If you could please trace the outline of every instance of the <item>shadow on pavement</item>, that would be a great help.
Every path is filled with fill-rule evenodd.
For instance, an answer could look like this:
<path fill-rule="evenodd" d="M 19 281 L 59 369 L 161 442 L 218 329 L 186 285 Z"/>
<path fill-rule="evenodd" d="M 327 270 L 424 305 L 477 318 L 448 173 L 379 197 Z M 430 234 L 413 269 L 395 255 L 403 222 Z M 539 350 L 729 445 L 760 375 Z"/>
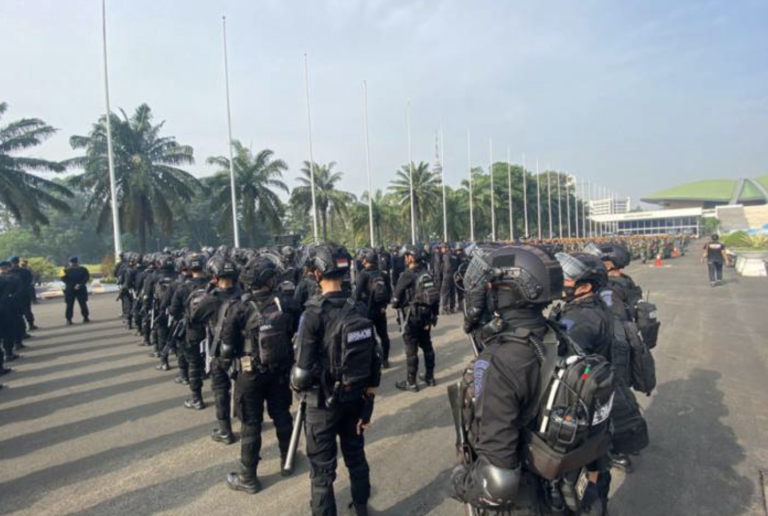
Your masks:
<path fill-rule="evenodd" d="M 373 515 L 388 516 L 422 516 L 428 514 L 434 509 L 439 506 L 450 496 L 448 488 L 451 470 L 444 470 L 430 482 L 409 496 L 398 501 L 395 505 L 391 506 L 384 510 L 371 511 Z M 456 514 L 460 513 L 461 509 L 457 501 L 456 504 Z"/>
<path fill-rule="evenodd" d="M 33 332 L 33 339 L 29 342 L 35 344 L 40 343 L 39 349 L 52 349 L 74 345 L 96 339 L 79 338 L 94 333 L 102 333 L 106 334 L 111 338 L 118 336 L 122 338 L 124 334 L 133 336 L 137 339 L 141 339 L 141 336 L 136 336 L 134 332 L 119 332 L 122 326 L 98 326 L 82 328 L 66 332 L 48 334 L 37 331 Z M 58 340 L 60 339 L 68 339 L 66 340 Z"/>
<path fill-rule="evenodd" d="M 127 352 L 115 355 L 96 357 L 82 360 L 72 363 L 52 365 L 23 371 L 22 374 L 25 380 L 31 378 L 38 377 L 60 372 L 66 370 L 67 372 L 105 363 L 116 362 L 125 359 L 132 358 L 137 356 L 137 351 L 134 349 Z M 30 361 L 25 358 L 21 363 Z M 34 358 L 34 354 L 28 358 Z"/>
<path fill-rule="evenodd" d="M 141 338 L 129 335 L 100 335 L 66 342 L 47 345 L 38 341 L 30 342 L 29 351 L 37 351 L 44 352 L 44 354 L 30 356 L 30 361 L 37 361 L 69 356 L 105 349 L 105 346 L 94 346 L 80 347 L 84 344 L 94 342 L 109 342 L 111 347 L 117 347 L 129 345 L 135 342 L 137 349 Z M 77 348 L 61 350 L 53 352 L 48 352 L 65 344 L 68 345 L 77 345 Z"/>
<path fill-rule="evenodd" d="M 671 381 L 660 386 L 645 416 L 651 426 L 651 445 L 643 454 L 641 467 L 620 486 L 612 498 L 611 504 L 621 516 L 643 513 L 670 516 L 735 516 L 749 513 L 755 492 L 753 481 L 735 471 L 735 466 L 746 459 L 746 452 L 738 443 L 734 431 L 720 420 L 729 413 L 717 384 L 722 374 L 712 370 L 694 369 L 688 379 Z"/>

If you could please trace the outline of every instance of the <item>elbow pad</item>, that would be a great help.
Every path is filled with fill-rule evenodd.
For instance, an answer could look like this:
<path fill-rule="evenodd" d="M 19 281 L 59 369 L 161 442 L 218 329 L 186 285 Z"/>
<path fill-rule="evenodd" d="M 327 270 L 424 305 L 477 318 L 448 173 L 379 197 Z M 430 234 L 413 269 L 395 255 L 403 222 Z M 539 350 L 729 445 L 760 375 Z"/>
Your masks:
<path fill-rule="evenodd" d="M 226 341 L 221 341 L 221 345 L 219 350 L 221 358 L 227 360 L 231 360 L 235 358 L 235 347 L 230 343 Z"/>
<path fill-rule="evenodd" d="M 476 489 L 475 495 L 479 496 L 482 505 L 492 507 L 508 507 L 513 505 L 516 500 L 521 476 L 521 467 L 514 469 L 507 469 L 494 466 L 484 458 L 480 457 L 477 465 L 473 472 L 474 482 Z"/>
<path fill-rule="evenodd" d="M 297 366 L 294 366 L 291 371 L 290 378 L 290 385 L 293 390 L 297 392 L 302 392 L 310 389 L 313 385 L 313 377 L 310 371 L 301 368 Z"/>

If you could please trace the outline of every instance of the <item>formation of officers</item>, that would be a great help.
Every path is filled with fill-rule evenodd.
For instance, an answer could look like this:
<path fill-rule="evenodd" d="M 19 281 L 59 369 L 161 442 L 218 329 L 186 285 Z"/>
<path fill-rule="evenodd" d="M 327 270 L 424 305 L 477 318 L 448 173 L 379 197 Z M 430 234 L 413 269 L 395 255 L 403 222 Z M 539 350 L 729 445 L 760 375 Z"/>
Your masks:
<path fill-rule="evenodd" d="M 601 242 L 567 254 L 551 247 L 520 244 L 413 246 L 359 250 L 354 258 L 341 246 L 330 243 L 301 248 L 217 249 L 124 255 L 116 270 L 125 325 L 138 333 L 162 372 L 170 369 L 170 357 L 177 356 L 178 374 L 174 380 L 190 389 L 185 409 L 205 410 L 202 388 L 206 379 L 212 387 L 216 421 L 210 438 L 227 446 L 236 442 L 231 416 L 241 420 L 239 467 L 225 479 L 231 489 L 252 494 L 260 491 L 259 468 L 264 407 L 274 424 L 281 457 L 281 476 L 292 475 L 298 432 L 305 431 L 311 483 L 310 503 L 312 515 L 336 515 L 334 488 L 339 444 L 351 483 L 350 512 L 367 516 L 371 485 L 364 435 L 372 418 L 382 368 L 389 368 L 388 305 L 395 310 L 406 350 L 406 376 L 395 385 L 410 393 L 436 385 L 435 370 L 439 363 L 430 335 L 441 315 L 460 310 L 476 356 L 458 382 L 449 387 L 449 400 L 456 425 L 459 463 L 451 474 L 450 491 L 472 513 L 606 515 L 612 468 L 632 472 L 632 457 L 648 445 L 648 432 L 633 391 L 650 395 L 656 385 L 652 353 L 660 330 L 655 308 L 624 270 L 632 256 L 621 242 Z M 295 420 L 290 410 L 295 396 L 300 402 Z"/>

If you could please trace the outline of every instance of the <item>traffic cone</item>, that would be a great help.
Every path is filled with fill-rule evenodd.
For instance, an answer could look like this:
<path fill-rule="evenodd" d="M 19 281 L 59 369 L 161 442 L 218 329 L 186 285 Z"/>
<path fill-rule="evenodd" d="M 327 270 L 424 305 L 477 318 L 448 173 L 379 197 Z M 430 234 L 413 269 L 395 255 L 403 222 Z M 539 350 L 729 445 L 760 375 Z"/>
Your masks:
<path fill-rule="evenodd" d="M 663 265 L 662 257 L 661 254 L 657 254 L 656 257 L 655 263 L 655 267 L 662 267 Z"/>

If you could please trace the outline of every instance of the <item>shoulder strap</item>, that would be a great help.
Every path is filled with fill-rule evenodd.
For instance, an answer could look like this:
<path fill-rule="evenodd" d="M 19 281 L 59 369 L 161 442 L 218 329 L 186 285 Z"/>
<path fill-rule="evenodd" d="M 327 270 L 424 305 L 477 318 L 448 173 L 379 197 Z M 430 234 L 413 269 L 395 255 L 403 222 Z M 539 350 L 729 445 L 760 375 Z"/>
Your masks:
<path fill-rule="evenodd" d="M 543 360 L 540 361 L 540 368 L 539 383 L 535 406 L 540 407 L 549 389 L 550 382 L 557 365 L 558 357 L 559 336 L 557 331 L 550 327 L 545 334 L 542 341 L 536 341 L 535 337 L 529 336 L 529 344 L 543 350 Z"/>

